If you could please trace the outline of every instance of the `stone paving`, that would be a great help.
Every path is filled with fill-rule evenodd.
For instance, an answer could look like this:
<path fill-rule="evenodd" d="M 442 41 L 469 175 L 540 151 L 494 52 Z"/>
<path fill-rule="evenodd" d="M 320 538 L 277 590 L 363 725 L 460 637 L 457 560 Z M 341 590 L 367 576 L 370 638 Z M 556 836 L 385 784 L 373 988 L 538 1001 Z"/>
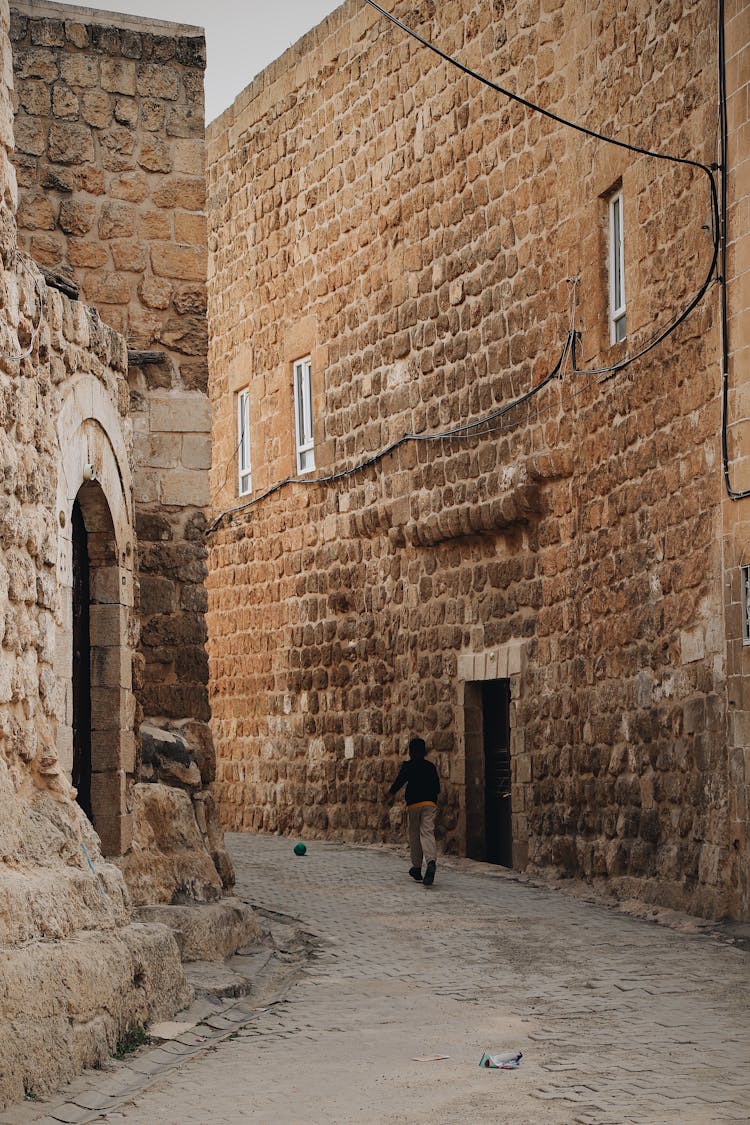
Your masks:
<path fill-rule="evenodd" d="M 316 938 L 316 951 L 283 1003 L 258 1014 L 164 1075 L 149 1070 L 149 1089 L 123 1091 L 131 1100 L 92 1119 L 96 1104 L 75 1117 L 48 1110 L 43 1121 L 123 1121 L 131 1125 L 234 1125 L 238 1123 L 379 1123 L 399 1125 L 499 1122 L 597 1125 L 750 1122 L 750 955 L 739 948 L 700 933 L 676 932 L 481 865 L 440 863 L 435 887 L 426 890 L 407 877 L 405 860 L 389 851 L 316 843 L 298 860 L 284 838 L 228 836 L 237 868 L 239 896 L 266 912 L 293 916 Z M 519 1071 L 484 1071 L 477 1065 L 483 1049 L 519 1048 L 525 1054 Z M 442 1061 L 418 1062 L 416 1056 L 449 1055 Z"/>

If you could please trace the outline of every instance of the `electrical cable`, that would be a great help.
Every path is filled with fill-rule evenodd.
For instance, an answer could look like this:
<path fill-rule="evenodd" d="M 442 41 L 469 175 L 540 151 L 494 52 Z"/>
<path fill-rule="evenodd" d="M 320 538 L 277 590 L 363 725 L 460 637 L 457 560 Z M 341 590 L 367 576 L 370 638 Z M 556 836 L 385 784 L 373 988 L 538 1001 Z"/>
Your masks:
<path fill-rule="evenodd" d="M 720 300 L 722 367 L 722 400 L 721 439 L 722 470 L 726 493 L 730 499 L 736 501 L 750 497 L 750 489 L 738 490 L 732 486 L 729 465 L 729 335 L 727 297 L 727 249 L 728 235 L 727 224 L 728 218 L 727 195 L 728 163 L 728 123 L 726 73 L 725 6 L 723 0 L 718 0 L 718 73 L 720 158 L 721 176 L 720 230 L 721 250 L 720 272 L 721 294 Z"/>
<path fill-rule="evenodd" d="M 500 94 L 553 121 L 591 138 L 639 155 L 690 167 L 700 171 L 708 177 L 714 234 L 712 257 L 705 279 L 694 296 L 681 313 L 677 314 L 662 328 L 658 329 L 648 343 L 635 352 L 610 365 L 596 369 L 578 369 L 574 359 L 573 374 L 581 374 L 613 376 L 649 352 L 678 327 L 702 299 L 711 284 L 719 252 L 719 235 L 720 219 L 718 197 L 714 175 L 719 165 L 708 165 L 693 159 L 653 150 L 612 137 L 555 113 L 510 90 L 461 62 L 423 36 L 413 28 L 389 12 L 374 0 L 364 0 L 367 4 L 413 39 L 461 72 Z"/>
<path fill-rule="evenodd" d="M 432 434 L 405 434 L 351 468 L 337 471 L 322 477 L 290 476 L 276 483 L 255 498 L 220 513 L 206 529 L 206 535 L 213 533 L 226 517 L 249 509 L 290 484 L 330 484 L 363 471 L 375 464 L 407 442 L 445 440 L 462 435 L 493 432 L 493 423 L 535 396 L 561 374 L 566 359 L 570 354 L 572 374 L 580 376 L 598 376 L 601 383 L 607 382 L 653 349 L 679 327 L 699 303 L 713 282 L 716 265 L 722 245 L 722 217 L 725 213 L 725 145 L 722 146 L 722 165 L 708 165 L 693 159 L 649 149 L 615 138 L 563 117 L 502 86 L 464 64 L 425 38 L 414 29 L 388 11 L 374 0 L 364 0 L 367 4 L 413 39 L 464 74 L 542 116 L 591 138 L 639 155 L 690 167 L 704 173 L 708 177 L 713 231 L 714 235 L 711 259 L 705 278 L 694 296 L 663 326 L 655 330 L 643 345 L 635 352 L 610 365 L 594 369 L 578 368 L 576 360 L 577 333 L 574 327 L 577 292 L 574 281 L 571 323 L 560 358 L 554 368 L 542 381 L 520 396 L 483 418 Z M 722 168 L 722 194 L 723 206 L 721 211 L 714 173 Z M 723 0 L 719 0 L 722 13 L 722 34 L 719 44 L 723 43 Z"/>
<path fill-rule="evenodd" d="M 553 121 L 593 138 L 638 154 L 687 165 L 706 171 L 709 167 L 692 159 L 647 149 L 609 136 L 561 116 L 511 91 L 469 67 L 424 37 L 414 29 L 389 12 L 374 0 L 364 0 L 369 5 L 401 30 L 448 63 L 479 82 Z"/>
<path fill-rule="evenodd" d="M 317 485 L 328 485 L 360 473 L 376 464 L 403 445 L 412 442 L 429 442 L 442 441 L 468 434 L 475 434 L 485 426 L 491 427 L 483 433 L 494 432 L 491 424 L 532 399 L 560 375 L 572 345 L 572 340 L 569 332 L 561 354 L 554 368 L 542 380 L 527 391 L 488 414 L 471 422 L 458 425 L 447 430 L 428 433 L 406 433 L 351 467 L 322 476 L 289 476 L 277 482 L 252 499 L 222 512 L 206 527 L 205 536 L 212 534 L 226 517 L 242 512 L 256 505 L 290 484 Z"/>

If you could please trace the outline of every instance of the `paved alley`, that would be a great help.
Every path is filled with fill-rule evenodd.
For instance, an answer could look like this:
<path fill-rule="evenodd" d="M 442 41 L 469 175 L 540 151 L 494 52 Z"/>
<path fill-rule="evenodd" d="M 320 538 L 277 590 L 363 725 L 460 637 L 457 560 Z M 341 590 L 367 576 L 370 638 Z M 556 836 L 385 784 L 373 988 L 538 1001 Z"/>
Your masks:
<path fill-rule="evenodd" d="M 315 939 L 316 951 L 284 1002 L 227 1041 L 188 1062 L 100 1120 L 140 1125 L 179 1125 L 404 1123 L 514 1123 L 705 1123 L 750 1121 L 750 1015 L 747 952 L 704 935 L 675 932 L 478 865 L 440 865 L 435 886 L 428 890 L 408 879 L 406 861 L 390 852 L 312 842 L 305 858 L 294 857 L 289 839 L 233 835 L 228 838 L 237 867 L 238 895 L 265 912 L 293 915 Z M 524 1057 L 518 1071 L 483 1070 L 477 1065 L 483 1050 L 520 1049 Z M 442 1061 L 413 1061 L 430 1055 L 449 1055 Z"/>

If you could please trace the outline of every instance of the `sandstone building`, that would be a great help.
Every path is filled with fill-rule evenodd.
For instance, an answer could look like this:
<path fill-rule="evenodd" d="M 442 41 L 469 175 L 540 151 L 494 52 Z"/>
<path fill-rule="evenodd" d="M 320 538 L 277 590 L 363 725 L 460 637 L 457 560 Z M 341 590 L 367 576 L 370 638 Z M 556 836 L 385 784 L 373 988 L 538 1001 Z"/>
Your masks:
<path fill-rule="evenodd" d="M 200 29 L 23 0 L 10 10 L 0 2 L 1 241 L 0 426 L 3 465 L 0 516 L 0 1105 L 46 1091 L 107 1056 L 131 1025 L 171 1014 L 191 997 L 172 931 L 132 914 L 132 907 L 156 902 L 217 900 L 233 879 L 208 789 L 214 773 L 205 652 L 205 517 L 210 459 L 206 351 L 206 245 L 203 94 L 204 40 Z"/>
<path fill-rule="evenodd" d="M 219 795 L 225 826 L 379 840 L 393 828 L 383 794 L 412 733 L 427 738 L 443 779 L 442 834 L 447 849 L 506 864 L 605 879 L 616 891 L 708 915 L 750 913 L 748 848 L 750 500 L 729 497 L 722 469 L 722 273 L 708 167 L 721 160 L 718 12 L 726 33 L 728 177 L 712 172 L 727 205 L 727 484 L 737 495 L 750 485 L 747 409 L 750 299 L 747 167 L 750 11 L 747 0 L 576 4 L 571 0 L 458 0 L 450 5 L 396 0 L 387 7 L 460 61 L 565 119 L 683 162 L 631 152 L 537 114 L 453 68 L 359 0 L 349 0 L 262 74 L 208 130 L 210 367 L 214 425 L 209 580 L 209 659 Z"/>

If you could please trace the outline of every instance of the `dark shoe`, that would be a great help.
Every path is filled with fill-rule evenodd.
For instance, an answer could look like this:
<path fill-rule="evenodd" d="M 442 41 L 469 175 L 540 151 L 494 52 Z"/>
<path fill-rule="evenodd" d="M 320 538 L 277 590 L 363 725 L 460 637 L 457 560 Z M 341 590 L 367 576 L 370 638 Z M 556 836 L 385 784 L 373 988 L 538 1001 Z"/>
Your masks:
<path fill-rule="evenodd" d="M 426 886 L 431 886 L 434 882 L 436 870 L 436 861 L 430 861 L 427 865 L 426 871 L 423 880 L 423 884 Z"/>
<path fill-rule="evenodd" d="M 422 881 L 422 876 L 421 869 L 416 867 L 411 867 L 409 870 L 409 874 L 414 880 L 418 881 Z"/>

